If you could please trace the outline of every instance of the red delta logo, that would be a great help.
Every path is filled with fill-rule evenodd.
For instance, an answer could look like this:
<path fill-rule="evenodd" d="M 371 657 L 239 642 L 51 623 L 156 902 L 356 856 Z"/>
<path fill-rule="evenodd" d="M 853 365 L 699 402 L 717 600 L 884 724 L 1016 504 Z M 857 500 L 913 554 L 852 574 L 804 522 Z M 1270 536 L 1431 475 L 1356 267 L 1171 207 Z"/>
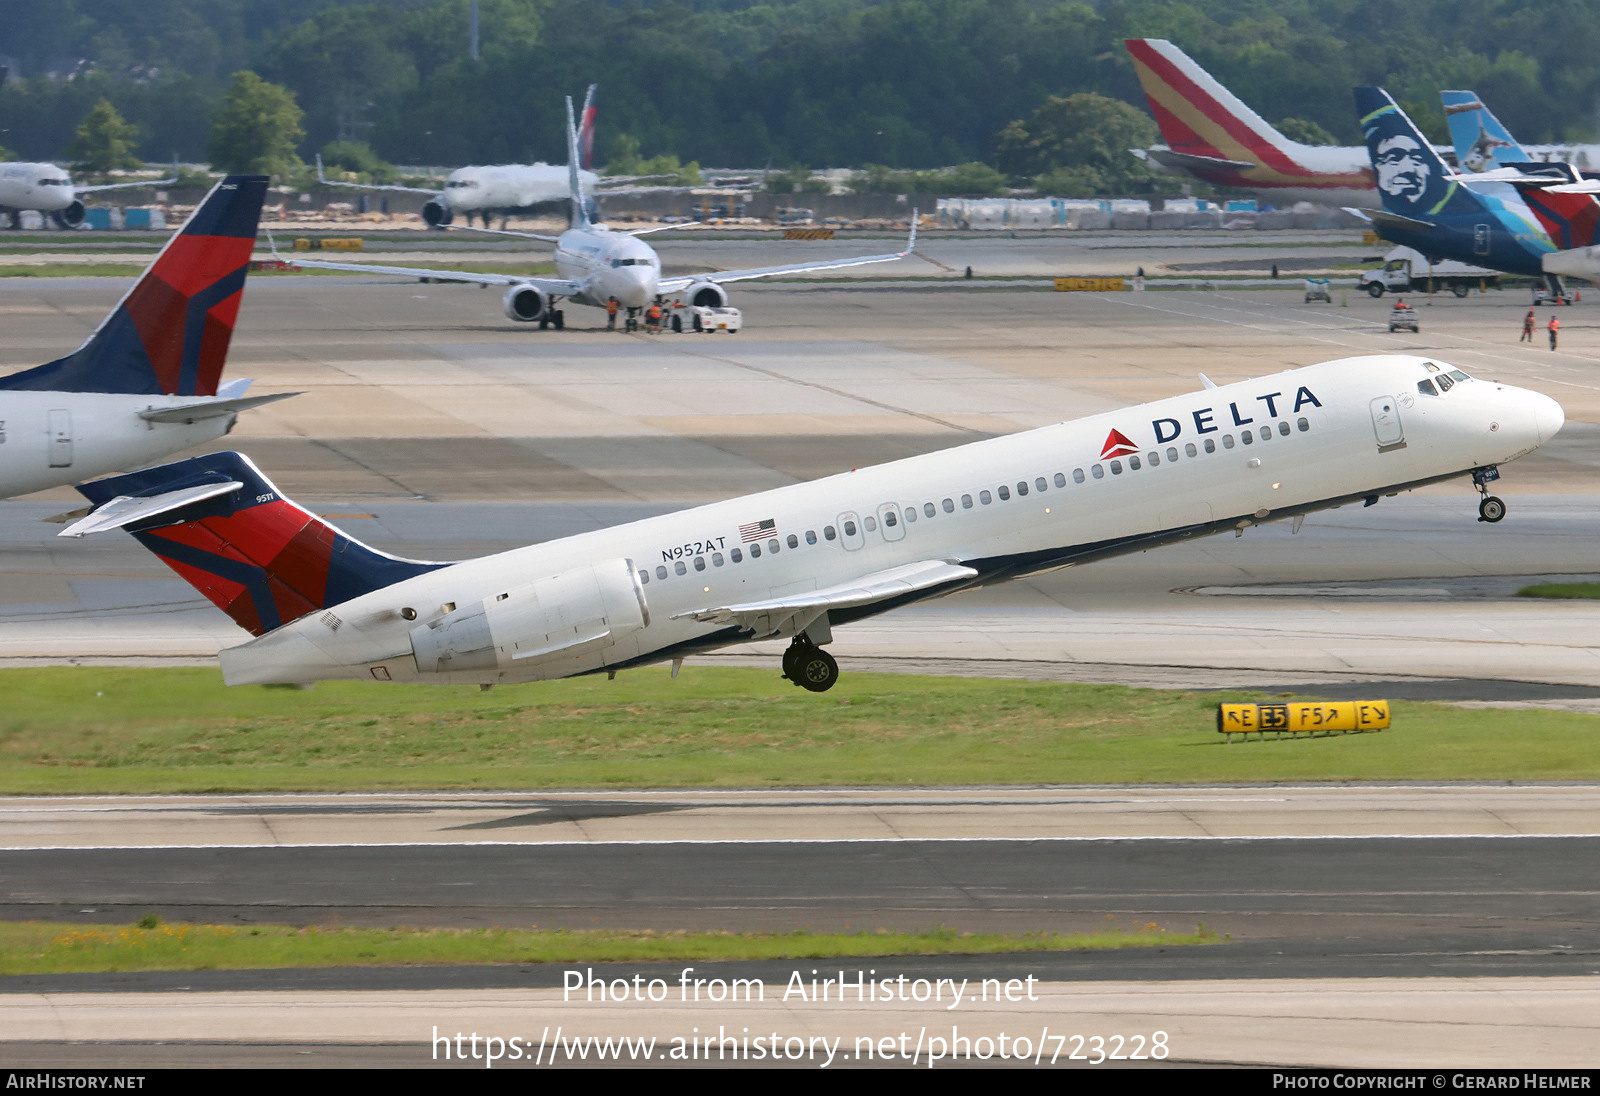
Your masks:
<path fill-rule="evenodd" d="M 1138 446 L 1118 430 L 1112 429 L 1108 435 L 1099 458 L 1105 459 L 1134 454 L 1138 452 Z"/>

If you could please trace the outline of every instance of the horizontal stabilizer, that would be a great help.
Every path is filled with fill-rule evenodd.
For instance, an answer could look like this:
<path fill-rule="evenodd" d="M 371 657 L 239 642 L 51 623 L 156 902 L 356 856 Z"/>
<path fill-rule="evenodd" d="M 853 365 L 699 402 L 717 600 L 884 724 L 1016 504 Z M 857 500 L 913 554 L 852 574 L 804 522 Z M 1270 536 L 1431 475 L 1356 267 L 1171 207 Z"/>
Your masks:
<path fill-rule="evenodd" d="M 58 536 L 76 538 L 123 527 L 131 523 L 153 518 L 193 504 L 232 493 L 244 485 L 238 480 L 187 487 L 151 496 L 118 496 L 94 509 L 92 513 L 61 531 Z"/>
<path fill-rule="evenodd" d="M 296 392 L 291 392 L 230 399 L 203 401 L 172 407 L 146 410 L 139 413 L 140 418 L 153 422 L 190 424 L 208 419 L 229 415 L 300 394 Z"/>
<path fill-rule="evenodd" d="M 1260 166 L 1256 162 L 1235 160 L 1175 151 L 1171 149 L 1155 148 L 1147 150 L 1147 157 L 1164 166 L 1182 169 L 1214 169 L 1241 170 Z"/>
<path fill-rule="evenodd" d="M 674 619 L 689 617 L 704 622 L 750 626 L 748 622 L 760 617 L 779 617 L 801 613 L 815 613 L 867 605 L 901 595 L 966 580 L 977 576 L 977 570 L 949 560 L 930 560 L 912 563 L 866 575 L 854 580 L 820 590 L 797 593 L 778 598 L 696 610 L 674 615 Z"/>
<path fill-rule="evenodd" d="M 1438 227 L 1431 223 L 1379 210 L 1361 209 L 1344 207 L 1344 211 L 1369 222 L 1380 228 L 1391 228 L 1399 231 L 1416 232 L 1430 231 Z"/>
<path fill-rule="evenodd" d="M 1570 277 L 1575 277 L 1593 280 L 1600 279 L 1600 246 L 1591 246 L 1544 254 L 1541 258 L 1542 269 L 1547 273 Z"/>

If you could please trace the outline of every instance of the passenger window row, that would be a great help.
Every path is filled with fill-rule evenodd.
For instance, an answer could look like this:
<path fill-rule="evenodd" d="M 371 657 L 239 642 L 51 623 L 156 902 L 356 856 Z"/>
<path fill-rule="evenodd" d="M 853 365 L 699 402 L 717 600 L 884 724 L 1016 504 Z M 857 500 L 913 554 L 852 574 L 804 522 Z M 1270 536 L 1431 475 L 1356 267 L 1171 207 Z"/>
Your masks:
<path fill-rule="evenodd" d="M 1186 457 L 1197 458 L 1203 450 L 1208 455 L 1218 451 L 1219 439 L 1207 437 L 1198 445 L 1193 442 L 1184 443 L 1182 457 L 1176 445 L 1146 453 L 1142 461 L 1139 454 L 1128 454 L 1126 470 L 1140 471 L 1146 461 L 1152 469 L 1166 460 L 1171 465 Z M 1015 497 L 1046 493 L 1051 483 L 1058 489 L 1067 487 L 1067 474 L 1057 471 L 1052 477 L 1038 476 L 1031 482 L 1022 479 L 1015 483 Z M 1122 460 L 1114 458 L 1104 465 L 1098 464 L 1072 470 L 1072 483 L 1083 484 L 1089 478 L 1104 479 L 1108 467 L 1111 475 L 1121 475 L 1125 470 Z M 955 514 L 957 499 L 946 496 L 937 505 L 931 501 L 921 504 L 921 517 L 932 520 L 940 512 Z M 976 495 L 978 506 L 991 506 L 996 498 L 1007 502 L 1014 496 L 1010 485 L 1000 485 L 992 492 L 981 488 Z M 1246 446 L 1271 440 L 1275 428 L 1269 423 L 1256 431 L 1243 430 L 1236 442 Z M 690 562 L 674 561 L 671 574 L 686 576 L 691 566 L 697 573 L 707 570 L 707 555 L 695 555 Z M 1307 417 L 1297 417 L 1293 430 L 1287 420 L 1276 423 L 1276 434 L 1286 438 L 1296 430 L 1303 433 L 1311 429 Z M 838 531 L 832 524 L 823 526 L 822 539 L 831 543 L 838 539 Z M 848 538 L 859 534 L 855 520 L 843 520 L 843 535 Z M 906 524 L 919 521 L 918 506 L 908 506 L 903 511 Z M 1237 445 L 1233 434 L 1223 434 L 1220 438 L 1221 450 L 1233 450 Z M 890 528 L 897 527 L 899 519 L 894 509 L 884 511 L 884 525 Z M 960 509 L 974 509 L 974 497 L 970 492 L 959 495 Z M 709 553 L 710 567 L 724 567 L 724 555 L 719 551 Z M 877 520 L 869 514 L 861 520 L 866 532 L 877 531 Z M 776 537 L 766 541 L 766 552 L 775 556 L 782 546 Z M 761 558 L 762 546 L 759 542 L 746 545 L 751 559 Z M 741 548 L 732 548 L 727 557 L 736 565 L 745 559 Z M 655 579 L 664 581 L 670 576 L 667 565 L 655 566 Z M 807 545 L 818 544 L 817 532 L 809 529 L 803 534 Z M 789 533 L 784 541 L 791 550 L 799 547 L 799 536 Z M 649 568 L 638 571 L 641 584 L 652 581 Z"/>

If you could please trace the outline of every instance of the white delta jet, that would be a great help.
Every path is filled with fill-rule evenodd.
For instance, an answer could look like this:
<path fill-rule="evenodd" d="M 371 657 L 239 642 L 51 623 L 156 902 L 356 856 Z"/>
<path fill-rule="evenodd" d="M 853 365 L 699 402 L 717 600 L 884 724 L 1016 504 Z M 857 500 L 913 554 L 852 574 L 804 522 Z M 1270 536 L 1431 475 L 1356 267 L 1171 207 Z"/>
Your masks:
<path fill-rule="evenodd" d="M 480 216 L 486 229 L 492 216 L 529 212 L 568 198 L 568 167 L 543 163 L 462 167 L 448 174 L 443 189 L 342 182 L 326 178 L 320 156 L 316 160 L 319 181 L 327 185 L 379 192 L 399 192 L 431 195 L 420 211 L 424 221 L 431 228 L 450 227 L 459 213 L 470 227 L 475 214 Z M 597 85 L 590 85 L 584 104 L 579 135 L 581 158 L 578 175 L 586 193 L 593 193 L 601 179 L 589 169 L 592 153 Z"/>
<path fill-rule="evenodd" d="M 60 228 L 74 228 L 82 224 L 86 216 L 86 208 L 79 195 L 118 189 L 167 185 L 176 182 L 176 176 L 164 179 L 88 186 L 75 186 L 66 172 L 51 163 L 8 162 L 0 164 L 0 212 L 9 216 L 9 228 L 20 228 L 20 211 L 29 210 L 47 213 Z"/>
<path fill-rule="evenodd" d="M 295 394 L 245 396 L 249 379 L 219 385 L 243 291 L 267 183 L 266 176 L 230 176 L 219 182 L 157 255 L 140 279 L 77 350 L 58 360 L 0 378 L 0 497 L 10 497 L 80 481 L 87 477 L 141 465 L 229 433 L 240 411 Z"/>
<path fill-rule="evenodd" d="M 812 692 L 831 688 L 839 669 L 825 648 L 839 625 L 951 592 L 1282 519 L 1299 524 L 1306 514 L 1468 475 L 1482 495 L 1479 520 L 1500 521 L 1506 507 L 1486 492 L 1497 467 L 1547 442 L 1565 422 L 1562 407 L 1545 395 L 1470 376 L 1445 362 L 1410 354 L 1344 359 L 1245 381 L 470 560 L 448 563 L 404 560 L 361 544 L 288 499 L 242 454 L 214 454 L 79 486 L 94 508 L 63 537 L 123 527 L 256 637 L 219 653 L 227 684 L 301 683 L 340 678 L 383 682 L 516 683 L 627 669 L 753 640 L 788 638 L 783 675 Z"/>
<path fill-rule="evenodd" d="M 771 276 L 894 261 L 908 256 L 915 247 L 916 213 L 905 250 L 899 252 L 739 270 L 723 271 L 663 278 L 658 254 L 638 236 L 683 226 L 671 225 L 624 232 L 594 221 L 595 208 L 583 189 L 579 171 L 579 139 L 573 123 L 572 99 L 567 97 L 568 156 L 568 197 L 571 204 L 571 228 L 558 237 L 518 232 L 493 232 L 554 243 L 557 277 L 518 276 L 292 258 L 298 267 L 401 276 L 435 282 L 454 282 L 508 287 L 503 300 L 503 312 L 510 320 L 539 324 L 540 329 L 564 327 L 564 312 L 558 306 L 562 298 L 603 309 L 613 296 L 630 318 L 667 295 L 677 295 L 689 306 L 724 308 L 730 299 L 723 283 Z"/>

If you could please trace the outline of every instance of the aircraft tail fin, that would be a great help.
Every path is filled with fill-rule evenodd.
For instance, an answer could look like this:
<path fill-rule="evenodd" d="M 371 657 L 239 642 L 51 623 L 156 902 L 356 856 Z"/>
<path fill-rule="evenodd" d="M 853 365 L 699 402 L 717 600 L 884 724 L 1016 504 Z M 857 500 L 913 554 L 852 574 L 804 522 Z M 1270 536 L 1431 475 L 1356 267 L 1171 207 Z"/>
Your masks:
<path fill-rule="evenodd" d="M 1247 161 L 1280 170 L 1295 167 L 1293 160 L 1300 145 L 1284 136 L 1170 41 L 1158 39 L 1130 39 L 1124 41 L 1164 141 L 1174 152 L 1221 161 Z"/>
<path fill-rule="evenodd" d="M 218 182 L 179 231 L 173 235 L 133 287 L 76 352 L 50 363 L 0 379 L 0 390 L 92 392 L 210 396 L 216 394 L 238 312 L 268 180 L 266 176 L 230 176 Z"/>
<path fill-rule="evenodd" d="M 591 84 L 588 88 L 579 121 L 578 135 L 581 158 L 580 167 L 584 170 L 591 170 L 593 166 L 593 150 L 595 131 L 597 84 Z"/>
<path fill-rule="evenodd" d="M 1377 87 L 1356 87 L 1354 93 L 1357 110 L 1385 212 L 1422 221 L 1444 214 L 1473 212 L 1483 208 L 1480 199 L 1448 177 L 1453 173 L 1419 130 L 1387 92 Z"/>
<path fill-rule="evenodd" d="M 581 170 L 582 157 L 579 132 L 575 123 L 572 97 L 568 96 L 566 102 L 569 190 L 571 206 L 571 227 L 575 229 L 587 228 L 599 218 L 592 196 L 585 193 L 582 185 Z M 595 88 L 591 84 L 591 94 Z"/>
<path fill-rule="evenodd" d="M 1530 161 L 1530 157 L 1504 126 L 1473 92 L 1468 90 L 1447 90 L 1440 92 L 1443 106 L 1458 164 L 1463 171 L 1479 172 Z"/>
<path fill-rule="evenodd" d="M 249 632 L 258 636 L 300 617 L 448 564 L 401 559 L 367 547 L 288 499 L 242 453 L 226 452 L 201 456 L 129 474 L 83 483 L 76 488 L 93 504 L 90 514 L 59 533 L 70 538 L 122 527 Z"/>

